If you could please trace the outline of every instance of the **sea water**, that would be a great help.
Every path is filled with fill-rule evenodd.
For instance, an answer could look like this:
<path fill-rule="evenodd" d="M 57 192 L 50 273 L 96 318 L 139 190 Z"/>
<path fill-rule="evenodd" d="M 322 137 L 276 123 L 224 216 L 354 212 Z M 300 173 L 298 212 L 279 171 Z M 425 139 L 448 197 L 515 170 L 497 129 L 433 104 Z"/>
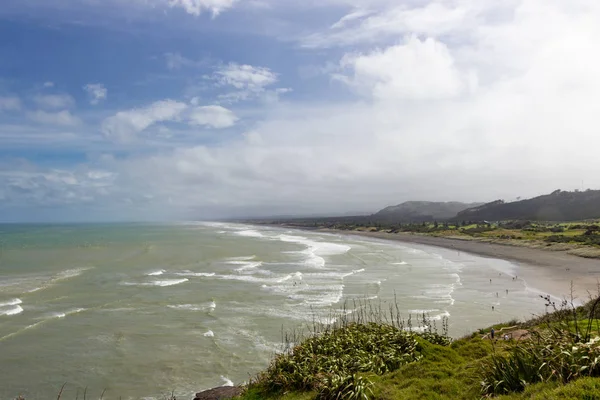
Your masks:
<path fill-rule="evenodd" d="M 106 388 L 105 398 L 161 398 L 173 392 L 179 398 L 190 398 L 195 392 L 217 386 L 242 383 L 267 366 L 271 357 L 281 350 L 282 331 L 296 329 L 314 322 L 331 323 L 332 309 L 344 307 L 350 312 L 354 299 L 373 301 L 387 306 L 395 300 L 403 317 L 425 313 L 430 323 L 448 317 L 450 334 L 457 337 L 493 323 L 531 316 L 545 309 L 536 286 L 517 278 L 520 266 L 501 260 L 482 258 L 453 250 L 308 231 L 224 223 L 180 223 L 165 225 L 129 224 L 99 225 L 0 225 L 0 398 L 13 398 L 21 394 L 30 399 L 53 398 L 66 381 L 65 397 L 73 398 L 87 387 L 88 396 L 98 397 Z"/>

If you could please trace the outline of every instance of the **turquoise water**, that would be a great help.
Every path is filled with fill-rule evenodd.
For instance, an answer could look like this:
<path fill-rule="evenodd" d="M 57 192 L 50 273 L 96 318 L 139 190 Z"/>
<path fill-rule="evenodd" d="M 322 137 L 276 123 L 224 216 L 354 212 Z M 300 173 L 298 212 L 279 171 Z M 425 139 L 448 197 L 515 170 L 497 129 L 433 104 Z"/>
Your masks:
<path fill-rule="evenodd" d="M 388 302 L 396 296 L 403 316 L 426 311 L 433 322 L 449 316 L 451 334 L 457 336 L 498 321 L 526 317 L 544 310 L 537 291 L 521 279 L 512 279 L 522 268 L 515 264 L 437 248 L 302 231 L 218 223 L 193 223 L 166 225 L 0 225 L 0 398 L 13 398 L 22 393 L 28 399 L 53 397 L 66 381 L 65 398 L 73 398 L 87 386 L 89 395 L 96 398 L 106 388 L 105 398 L 161 398 L 172 391 L 183 399 L 202 389 L 245 381 L 264 367 L 280 346 L 282 329 L 293 329 L 315 319 L 327 324 L 332 309 L 357 298 Z"/>

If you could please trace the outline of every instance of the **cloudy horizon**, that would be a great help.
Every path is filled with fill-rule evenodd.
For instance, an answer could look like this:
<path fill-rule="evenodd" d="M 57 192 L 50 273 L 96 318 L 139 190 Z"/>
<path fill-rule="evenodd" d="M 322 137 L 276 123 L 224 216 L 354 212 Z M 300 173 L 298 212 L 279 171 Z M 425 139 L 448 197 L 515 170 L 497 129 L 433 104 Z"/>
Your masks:
<path fill-rule="evenodd" d="M 184 220 L 277 215 L 316 215 L 374 212 L 386 206 L 412 200 L 481 202 L 531 197 L 562 189 L 600 189 L 600 135 L 596 132 L 600 115 L 600 53 L 595 39 L 600 36 L 600 1 L 592 0 L 480 0 L 328 0 L 296 2 L 284 0 L 6 0 L 0 12 L 0 222 Z"/>

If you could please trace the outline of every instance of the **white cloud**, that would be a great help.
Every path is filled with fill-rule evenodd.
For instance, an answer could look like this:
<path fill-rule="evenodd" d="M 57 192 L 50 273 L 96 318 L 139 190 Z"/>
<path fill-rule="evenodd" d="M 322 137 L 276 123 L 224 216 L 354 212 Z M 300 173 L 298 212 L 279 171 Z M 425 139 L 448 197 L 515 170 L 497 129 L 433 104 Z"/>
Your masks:
<path fill-rule="evenodd" d="M 90 83 L 84 86 L 83 88 L 87 93 L 89 98 L 92 105 L 97 105 L 101 101 L 107 99 L 107 89 L 103 84 L 99 83 L 94 84 Z"/>
<path fill-rule="evenodd" d="M 238 119 L 232 111 L 221 106 L 215 105 L 207 106 L 197 107 L 190 111 L 188 117 L 190 125 L 202 125 L 217 128 L 225 128 L 233 126 Z"/>
<path fill-rule="evenodd" d="M 363 18 L 373 13 L 367 10 L 360 10 L 351 11 L 351 13 L 345 15 L 330 27 L 330 29 L 338 29 L 342 28 L 351 22 Z"/>
<path fill-rule="evenodd" d="M 57 95 L 38 95 L 34 96 L 33 100 L 39 107 L 47 109 L 58 109 L 69 108 L 74 106 L 75 102 L 73 98 L 69 95 L 65 94 L 59 94 Z"/>
<path fill-rule="evenodd" d="M 211 78 L 216 81 L 219 86 L 231 87 L 237 90 L 220 96 L 222 100 L 234 102 L 235 101 L 245 100 L 256 96 L 265 91 L 265 88 L 277 82 L 278 78 L 276 73 L 265 67 L 257 67 L 249 65 L 243 65 L 235 63 L 230 63 L 217 69 Z"/>
<path fill-rule="evenodd" d="M 380 99 L 417 99 L 421 100 L 453 97 L 459 95 L 465 87 L 466 82 L 456 67 L 453 57 L 446 45 L 431 38 L 422 41 L 413 35 L 407 39 L 405 43 L 393 46 L 364 55 L 346 55 L 341 62 L 341 66 L 351 70 L 351 76 L 335 75 L 340 79 L 364 92 L 370 93 L 374 97 Z"/>
<path fill-rule="evenodd" d="M 497 2 L 490 0 L 481 0 L 476 2 L 444 0 L 416 2 L 413 7 L 407 4 L 390 1 L 380 2 L 377 12 L 363 9 L 354 10 L 344 16 L 327 30 L 318 31 L 302 37 L 301 41 L 303 46 L 313 48 L 343 46 L 365 43 L 382 43 L 409 34 L 429 36 L 452 35 L 462 35 L 471 32 L 492 16 L 496 19 L 503 18 L 507 10 L 511 11 L 516 0 L 511 0 L 504 2 Z M 366 7 L 377 4 L 367 1 Z"/>
<path fill-rule="evenodd" d="M 190 66 L 194 65 L 194 61 L 182 56 L 180 53 L 171 53 L 169 52 L 164 54 L 165 59 L 167 66 L 168 70 L 175 70 L 179 69 L 183 67 Z"/>
<path fill-rule="evenodd" d="M 494 15 L 492 0 L 403 2 L 402 10 L 390 1 L 378 3 L 356 0 L 356 6 L 374 13 L 349 17 L 319 37 L 318 47 L 343 46 L 328 53 L 328 61 L 339 67 L 337 73 L 356 93 L 340 100 L 341 94 L 321 96 L 327 88 L 304 88 L 303 99 L 274 103 L 256 111 L 258 106 L 235 109 L 245 123 L 236 125 L 238 135 L 218 135 L 218 141 L 200 134 L 183 145 L 173 144 L 179 132 L 173 132 L 172 146 L 153 153 L 150 144 L 132 156 L 116 160 L 106 156 L 99 168 L 119 176 L 111 186 L 111 202 L 101 201 L 119 211 L 126 198 L 141 215 L 180 218 L 218 217 L 222 215 L 327 212 L 370 210 L 407 200 L 485 200 L 531 196 L 558 189 L 578 189 L 583 179 L 586 187 L 600 187 L 598 150 L 600 142 L 596 127 L 600 124 L 600 56 L 595 38 L 600 37 L 600 2 L 593 0 L 510 0 L 502 3 L 503 11 Z M 131 136 L 161 120 L 187 123 L 200 104 L 197 99 L 190 106 L 170 100 L 169 112 L 156 116 L 150 107 L 122 112 L 104 121 L 105 134 Z M 268 90 L 278 79 L 270 70 L 233 64 L 222 67 L 212 78 L 219 86 L 254 96 Z M 394 9 L 388 16 L 400 23 L 398 28 L 385 19 L 387 11 Z M 215 126 L 202 113 L 198 123 Z M 358 43 L 360 51 L 344 46 Z M 10 194 L 18 199 L 19 189 Z"/>
<path fill-rule="evenodd" d="M 21 106 L 21 102 L 19 98 L 14 96 L 6 97 L 0 96 L 0 111 L 15 111 L 20 110 Z"/>
<path fill-rule="evenodd" d="M 69 110 L 64 110 L 57 112 L 49 112 L 41 110 L 36 111 L 27 113 L 28 118 L 34 121 L 42 124 L 46 124 L 66 126 L 75 126 L 80 124 L 81 122 L 78 118 L 72 115 Z"/>
<path fill-rule="evenodd" d="M 169 0 L 169 5 L 172 7 L 179 7 L 184 9 L 187 13 L 198 16 L 205 10 L 211 12 L 213 16 L 216 16 L 222 12 L 232 7 L 238 0 Z"/>
<path fill-rule="evenodd" d="M 129 141 L 135 138 L 136 134 L 146 129 L 157 122 L 176 120 L 188 106 L 183 103 L 168 99 L 167 100 L 157 101 L 146 107 L 119 112 L 103 121 L 101 130 L 107 137 L 117 141 Z"/>
<path fill-rule="evenodd" d="M 49 81 L 48 81 L 43 84 L 44 89 L 45 88 L 50 88 L 54 87 L 55 84 L 53 82 Z"/>

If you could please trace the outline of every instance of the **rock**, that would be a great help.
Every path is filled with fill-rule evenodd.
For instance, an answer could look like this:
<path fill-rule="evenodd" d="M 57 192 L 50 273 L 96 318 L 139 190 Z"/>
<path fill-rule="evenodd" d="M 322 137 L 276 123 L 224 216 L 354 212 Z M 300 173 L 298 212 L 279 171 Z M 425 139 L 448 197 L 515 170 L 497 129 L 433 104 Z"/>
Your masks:
<path fill-rule="evenodd" d="M 242 388 L 238 387 L 224 386 L 226 387 L 220 387 L 197 393 L 194 400 L 228 400 L 240 395 L 242 392 Z"/>

